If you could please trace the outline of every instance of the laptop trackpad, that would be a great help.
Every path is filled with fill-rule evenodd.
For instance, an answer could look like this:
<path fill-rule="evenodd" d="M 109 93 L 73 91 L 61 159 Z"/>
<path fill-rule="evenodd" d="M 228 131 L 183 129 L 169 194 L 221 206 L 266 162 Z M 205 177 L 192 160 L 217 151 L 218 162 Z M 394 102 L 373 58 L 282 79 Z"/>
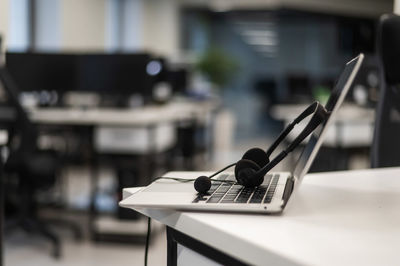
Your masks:
<path fill-rule="evenodd" d="M 176 181 L 170 180 L 161 180 L 163 181 L 158 181 L 154 183 L 153 183 L 143 190 L 141 191 L 144 192 L 173 192 L 175 193 L 180 192 L 184 192 L 186 193 L 191 192 L 195 192 L 193 184 L 193 182 L 184 182 L 184 183 Z"/>

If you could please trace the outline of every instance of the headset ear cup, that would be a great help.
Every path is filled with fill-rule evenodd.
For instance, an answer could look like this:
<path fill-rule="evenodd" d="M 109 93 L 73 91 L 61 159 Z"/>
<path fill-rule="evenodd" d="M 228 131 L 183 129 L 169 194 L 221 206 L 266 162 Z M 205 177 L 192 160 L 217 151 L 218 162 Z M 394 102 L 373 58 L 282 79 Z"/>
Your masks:
<path fill-rule="evenodd" d="M 241 159 L 236 163 L 235 170 L 235 176 L 238 183 L 246 187 L 254 187 L 260 185 L 263 181 L 263 176 L 261 177 L 257 177 L 256 172 L 260 170 L 260 167 L 254 162 L 250 160 L 245 159 Z"/>
<path fill-rule="evenodd" d="M 264 150 L 263 150 L 259 148 L 252 148 L 245 152 L 241 159 L 244 159 L 249 160 L 254 162 L 261 168 L 268 164 L 269 162 L 269 158 Z"/>

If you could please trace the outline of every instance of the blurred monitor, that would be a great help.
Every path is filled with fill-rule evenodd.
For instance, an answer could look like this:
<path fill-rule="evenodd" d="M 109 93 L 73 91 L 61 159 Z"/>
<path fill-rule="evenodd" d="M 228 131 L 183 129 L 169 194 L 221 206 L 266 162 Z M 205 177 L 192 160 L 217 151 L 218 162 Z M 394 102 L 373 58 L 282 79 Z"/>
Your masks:
<path fill-rule="evenodd" d="M 175 93 L 181 93 L 181 94 L 185 93 L 187 89 L 188 79 L 188 72 L 186 69 L 182 68 L 177 68 L 179 69 L 169 70 L 167 76 L 167 80 L 171 85 L 172 88 Z"/>
<path fill-rule="evenodd" d="M 339 18 L 338 21 L 337 31 L 338 37 L 338 46 L 339 50 L 347 54 L 354 55 L 361 53 L 359 52 L 374 54 L 376 49 L 375 45 L 376 35 L 376 19 L 360 18 Z"/>
<path fill-rule="evenodd" d="M 77 70 L 77 90 L 81 91 L 94 92 L 101 94 L 112 95 L 128 95 L 137 94 L 146 95 L 151 94 L 151 88 L 154 80 L 151 74 L 148 73 L 148 66 L 151 60 L 150 56 L 146 54 L 87 54 L 79 56 Z"/>
<path fill-rule="evenodd" d="M 72 54 L 46 53 L 20 53 L 8 52 L 6 55 L 6 66 L 12 76 L 17 84 L 21 91 L 53 91 L 62 92 L 74 89 L 76 83 L 75 76 L 75 65 L 77 56 Z"/>
<path fill-rule="evenodd" d="M 147 71 L 153 78 L 155 82 L 166 82 L 168 78 L 167 62 L 165 58 L 159 57 L 152 57 L 147 67 Z"/>
<path fill-rule="evenodd" d="M 264 104 L 268 107 L 272 104 L 276 104 L 278 101 L 277 89 L 277 85 L 275 79 L 266 77 L 268 78 L 263 77 L 256 80 L 254 87 L 256 92 L 261 98 L 264 102 Z"/>
<path fill-rule="evenodd" d="M 312 96 L 311 83 L 308 75 L 307 74 L 295 73 L 297 74 L 292 73 L 294 74 L 289 74 L 287 77 L 288 95 L 290 99 L 294 99 L 296 96 L 296 100 L 305 101 L 306 101 L 312 98 Z"/>

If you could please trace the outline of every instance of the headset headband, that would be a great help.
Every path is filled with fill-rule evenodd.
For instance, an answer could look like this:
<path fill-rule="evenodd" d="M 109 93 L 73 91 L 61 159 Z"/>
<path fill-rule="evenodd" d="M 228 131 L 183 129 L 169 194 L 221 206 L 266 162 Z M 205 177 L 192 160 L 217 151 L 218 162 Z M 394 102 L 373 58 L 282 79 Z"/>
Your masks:
<path fill-rule="evenodd" d="M 293 141 L 286 149 L 281 152 L 273 159 L 266 165 L 257 172 L 256 175 L 264 175 L 281 161 L 303 141 L 307 137 L 322 123 L 327 119 L 330 114 L 319 102 L 315 102 L 310 105 L 292 122 L 285 128 L 274 142 L 266 152 L 268 158 L 272 153 L 282 141 L 290 132 L 294 127 L 297 124 L 303 120 L 310 115 L 313 114 L 313 115 L 309 122 L 302 131 Z"/>

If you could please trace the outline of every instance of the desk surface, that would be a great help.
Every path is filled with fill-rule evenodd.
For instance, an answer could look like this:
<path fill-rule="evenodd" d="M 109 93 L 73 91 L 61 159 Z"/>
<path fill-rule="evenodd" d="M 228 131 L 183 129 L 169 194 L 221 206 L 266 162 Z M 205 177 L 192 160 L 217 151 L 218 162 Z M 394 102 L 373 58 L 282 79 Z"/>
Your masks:
<path fill-rule="evenodd" d="M 399 265 L 398 251 L 400 247 L 400 168 L 381 169 L 311 174 L 307 175 L 303 183 L 283 214 L 278 216 L 258 215 L 181 212 L 169 210 L 159 210 L 143 209 L 139 211 L 173 228 L 199 240 L 232 256 L 255 265 L 340 265 Z M 173 176 L 183 175 L 195 177 L 205 173 L 195 172 L 167 173 Z"/>
<path fill-rule="evenodd" d="M 362 107 L 358 105 L 349 103 L 344 103 L 340 108 L 337 114 L 335 119 L 339 122 L 362 123 L 373 123 L 375 118 L 375 109 L 372 108 Z M 308 105 L 306 104 L 276 104 L 271 109 L 271 114 L 275 119 L 282 120 L 288 120 L 293 121 Z"/>
<path fill-rule="evenodd" d="M 31 119 L 37 123 L 71 125 L 101 125 L 124 126 L 146 126 L 163 122 L 170 122 L 183 121 L 193 119 L 202 119 L 218 107 L 218 101 L 209 101 L 195 102 L 186 101 L 182 102 L 172 102 L 164 105 L 154 106 L 147 106 L 140 108 L 130 109 L 94 108 L 87 109 L 79 108 L 39 108 L 31 109 L 29 113 Z"/>

